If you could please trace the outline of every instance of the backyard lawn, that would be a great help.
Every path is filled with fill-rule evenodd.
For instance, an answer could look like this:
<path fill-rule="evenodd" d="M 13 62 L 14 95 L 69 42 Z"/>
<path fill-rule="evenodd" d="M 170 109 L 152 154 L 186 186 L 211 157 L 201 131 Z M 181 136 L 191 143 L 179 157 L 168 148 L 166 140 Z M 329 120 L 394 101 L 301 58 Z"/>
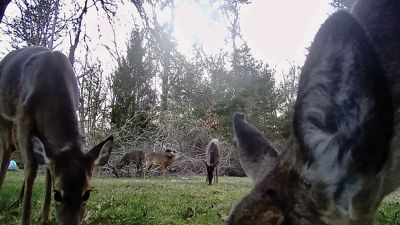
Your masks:
<path fill-rule="evenodd" d="M 139 225 L 162 225 L 205 224 L 214 225 L 223 224 L 226 219 L 233 204 L 250 189 L 250 180 L 246 178 L 220 177 L 219 184 L 208 186 L 205 181 L 205 177 L 190 177 L 186 180 L 179 177 L 169 178 L 133 179 L 118 179 L 114 178 L 100 179 L 93 179 L 94 188 L 88 204 L 86 217 L 83 224 Z M 20 208 L 12 210 L 7 208 L 18 196 L 23 177 L 21 172 L 8 172 L 4 187 L 0 195 L 0 224 L 14 225 L 19 224 Z M 400 194 L 396 193 L 386 198 L 377 214 L 375 225 L 400 225 L 400 218 L 396 218 L 396 212 L 400 210 L 399 202 Z M 33 199 L 33 225 L 38 220 L 39 212 L 42 201 L 44 176 L 40 175 L 35 183 Z M 53 214 L 52 224 L 56 224 Z"/>

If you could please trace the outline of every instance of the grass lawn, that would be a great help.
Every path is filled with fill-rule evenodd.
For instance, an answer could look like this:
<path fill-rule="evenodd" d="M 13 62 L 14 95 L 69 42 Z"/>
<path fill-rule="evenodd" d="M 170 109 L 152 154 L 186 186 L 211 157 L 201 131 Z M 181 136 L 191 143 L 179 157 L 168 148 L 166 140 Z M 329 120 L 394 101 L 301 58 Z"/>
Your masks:
<path fill-rule="evenodd" d="M 250 180 L 245 178 L 219 177 L 220 184 L 208 186 L 205 181 L 205 177 L 192 177 L 188 180 L 184 180 L 174 177 L 169 178 L 135 179 L 93 179 L 94 190 L 88 203 L 87 214 L 83 224 L 140 225 L 166 225 L 203 224 L 214 225 L 223 224 L 233 204 L 250 189 Z M 20 209 L 10 210 L 6 208 L 17 198 L 23 178 L 22 173 L 18 172 L 8 172 L 4 187 L 0 195 L 0 224 L 9 225 L 19 224 Z M 386 199 L 378 211 L 374 225 L 400 225 L 400 218 L 395 217 L 396 212 L 400 210 L 399 201 L 399 193 L 396 193 Z M 44 176 L 38 176 L 34 189 L 33 202 L 33 216 L 32 220 L 34 225 L 38 218 L 43 196 L 43 188 Z M 57 224 L 53 215 L 51 224 Z"/>

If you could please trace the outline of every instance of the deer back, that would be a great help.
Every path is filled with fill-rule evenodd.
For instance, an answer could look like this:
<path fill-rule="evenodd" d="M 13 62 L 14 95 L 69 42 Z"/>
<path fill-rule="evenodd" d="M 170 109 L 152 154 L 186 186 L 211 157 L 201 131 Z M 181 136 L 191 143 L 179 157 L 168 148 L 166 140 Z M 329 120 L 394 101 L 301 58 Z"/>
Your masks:
<path fill-rule="evenodd" d="M 1 115 L 7 119 L 14 120 L 21 117 L 28 118 L 36 125 L 35 130 L 41 131 L 38 135 L 46 137 L 46 141 L 50 144 L 55 147 L 55 151 L 69 141 L 74 140 L 80 140 L 80 136 L 76 113 L 78 101 L 78 90 L 76 78 L 72 68 L 68 60 L 62 53 L 54 51 L 41 47 L 29 47 L 14 51 L 5 57 L 2 61 L 0 67 L 0 105 Z"/>
<path fill-rule="evenodd" d="M 169 166 L 174 162 L 175 158 L 175 153 L 171 152 L 150 152 L 145 155 L 146 162 L 148 163 L 165 166 Z"/>
<path fill-rule="evenodd" d="M 133 162 L 138 163 L 143 162 L 145 157 L 143 152 L 141 151 L 131 151 L 133 152 L 126 153 L 122 159 L 121 161 L 128 162 Z"/>
<path fill-rule="evenodd" d="M 220 159 L 220 143 L 218 139 L 212 139 L 207 146 L 206 150 L 206 154 L 209 165 L 214 167 L 219 163 Z"/>

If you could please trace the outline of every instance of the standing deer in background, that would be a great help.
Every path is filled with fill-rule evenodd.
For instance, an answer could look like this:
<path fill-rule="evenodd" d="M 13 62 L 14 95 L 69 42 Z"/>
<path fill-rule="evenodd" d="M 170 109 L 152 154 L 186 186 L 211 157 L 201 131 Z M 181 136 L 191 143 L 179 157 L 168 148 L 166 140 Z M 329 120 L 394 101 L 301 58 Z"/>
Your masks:
<path fill-rule="evenodd" d="M 208 162 L 204 160 L 203 161 L 205 165 L 207 170 L 207 174 L 206 181 L 207 182 L 211 185 L 213 178 L 214 177 L 214 183 L 218 183 L 218 167 L 220 159 L 220 143 L 218 139 L 212 139 L 207 146 L 206 151 L 206 155 Z M 215 178 L 214 176 L 215 172 Z"/>
<path fill-rule="evenodd" d="M 48 223 L 50 211 L 51 188 L 53 187 L 56 212 L 60 225 L 78 225 L 82 220 L 87 200 L 89 199 L 91 188 L 89 182 L 94 166 L 101 166 L 107 162 L 111 152 L 114 138 L 110 137 L 87 152 L 82 151 L 81 135 L 79 129 L 76 111 L 78 104 L 78 92 L 77 81 L 71 65 L 66 57 L 62 53 L 42 47 L 28 47 L 10 52 L 0 63 L 0 120 L 7 123 L 1 123 L 1 136 L 3 143 L 8 143 L 8 147 L 12 145 L 12 141 L 6 141 L 7 132 L 11 132 L 12 124 L 16 124 L 17 128 L 18 142 L 24 161 L 24 171 L 25 175 L 23 200 L 22 219 L 21 225 L 31 225 L 31 205 L 32 189 L 37 172 L 39 163 L 47 166 L 45 194 L 45 198 L 41 214 L 42 223 Z M 0 180 L 4 180 L 5 172 L 0 174 Z M 3 162 L 8 162 L 8 159 L 3 159 Z"/>
<path fill-rule="evenodd" d="M 145 160 L 145 154 L 142 152 L 144 151 L 136 150 L 134 151 L 128 152 L 124 154 L 124 155 L 118 163 L 117 165 L 117 169 L 122 169 L 123 167 L 128 165 L 132 163 L 136 165 L 136 167 L 137 171 L 141 171 L 143 168 L 143 164 Z"/>
<path fill-rule="evenodd" d="M 156 152 L 152 152 L 145 154 L 145 158 L 146 164 L 144 174 L 145 175 L 150 168 L 154 165 L 159 165 L 162 167 L 163 175 L 165 176 L 167 172 L 169 176 L 170 172 L 170 168 L 172 164 L 176 159 L 176 151 L 167 149 L 165 152 L 160 153 Z"/>
<path fill-rule="evenodd" d="M 294 115 L 294 135 L 288 148 L 281 153 L 275 150 L 270 143 L 257 129 L 246 122 L 243 115 L 237 114 L 234 118 L 234 126 L 237 140 L 240 147 L 240 161 L 246 173 L 254 182 L 251 192 L 240 201 L 231 211 L 228 225 L 366 225 L 371 224 L 375 212 L 383 197 L 399 186 L 400 178 L 400 17 L 400 0 L 361 0 L 356 3 L 352 14 L 341 11 L 330 16 L 317 33 L 301 73 Z"/>

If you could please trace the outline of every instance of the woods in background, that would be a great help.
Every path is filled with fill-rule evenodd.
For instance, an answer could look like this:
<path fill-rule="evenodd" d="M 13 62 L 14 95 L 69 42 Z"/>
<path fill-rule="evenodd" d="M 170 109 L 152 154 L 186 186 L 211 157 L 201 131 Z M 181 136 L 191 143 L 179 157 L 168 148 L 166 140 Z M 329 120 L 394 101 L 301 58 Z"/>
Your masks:
<path fill-rule="evenodd" d="M 141 1 L 131 0 L 132 5 L 127 2 L 113 0 L 72 2 L 40 0 L 29 1 L 23 0 L 13 0 L 18 11 L 16 16 L 3 18 L 2 34 L 11 38 L 11 48 L 18 48 L 29 45 L 41 45 L 56 49 L 68 43 L 68 55 L 78 77 L 81 96 L 79 108 L 80 127 L 86 138 L 87 145 L 91 145 L 110 132 L 116 136 L 117 147 L 114 161 L 118 160 L 125 152 L 133 150 L 160 151 L 167 147 L 181 152 L 183 156 L 179 160 L 179 169 L 187 172 L 195 168 L 204 169 L 199 159 L 204 158 L 204 149 L 211 138 L 218 137 L 222 143 L 221 171 L 231 171 L 240 167 L 233 147 L 232 118 L 234 112 L 244 112 L 251 123 L 256 125 L 269 138 L 280 143 L 291 135 L 291 118 L 296 95 L 298 76 L 300 69 L 299 65 L 292 65 L 287 73 L 276 71 L 267 63 L 255 58 L 241 33 L 240 24 L 240 10 L 243 5 L 251 3 L 247 0 L 225 0 L 198 4 L 212 4 L 218 11 L 218 17 L 225 22 L 228 31 L 225 48 L 212 55 L 205 53 L 201 43 L 193 45 L 193 57 L 189 58 L 178 51 L 177 44 L 172 36 L 175 5 L 173 0 Z M 106 73 L 103 65 L 91 52 L 90 38 L 85 25 L 88 12 L 93 11 L 108 18 L 108 22 L 113 26 L 115 17 L 118 12 L 118 6 L 129 7 L 138 14 L 138 19 L 134 21 L 134 27 L 127 27 L 131 32 L 125 52 L 118 51 L 117 44 L 105 46 L 115 62 L 114 72 Z M 171 19 L 162 23 L 157 16 L 161 11 L 171 11 Z M 353 1 L 336 1 L 331 5 L 338 8 L 350 7 Z"/>

